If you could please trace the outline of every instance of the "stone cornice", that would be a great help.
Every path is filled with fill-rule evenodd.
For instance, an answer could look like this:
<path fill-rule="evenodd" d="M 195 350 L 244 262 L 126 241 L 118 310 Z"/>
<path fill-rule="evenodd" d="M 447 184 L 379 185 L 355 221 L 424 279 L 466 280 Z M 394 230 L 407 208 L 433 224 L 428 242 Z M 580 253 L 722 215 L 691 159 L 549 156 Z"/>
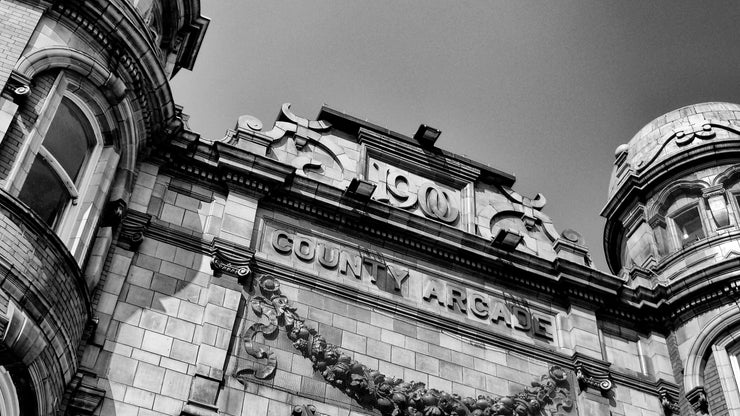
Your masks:
<path fill-rule="evenodd" d="M 391 140 L 387 137 L 365 128 L 360 128 L 358 135 L 358 142 L 366 145 L 367 155 L 386 161 L 391 162 L 416 174 L 448 185 L 458 189 L 475 180 L 480 176 L 481 172 L 478 168 L 471 166 L 449 157 L 437 149 L 425 149 L 404 141 Z"/>
<path fill-rule="evenodd" d="M 391 140 L 398 144 L 402 143 L 409 148 L 418 148 L 419 144 L 409 137 L 359 118 L 350 115 L 343 112 L 324 105 L 320 111 L 317 119 L 330 121 L 334 127 L 344 130 L 353 135 L 358 135 L 359 141 L 359 132 L 363 128 L 367 131 L 375 132 L 380 137 L 385 137 L 384 141 L 387 143 Z M 515 183 L 515 179 L 514 175 L 504 172 L 454 153 L 438 148 L 432 148 L 434 153 L 462 165 L 466 166 L 466 169 L 474 169 L 480 172 L 479 178 L 487 182 L 511 187 Z M 421 152 L 420 148 L 417 152 Z"/>

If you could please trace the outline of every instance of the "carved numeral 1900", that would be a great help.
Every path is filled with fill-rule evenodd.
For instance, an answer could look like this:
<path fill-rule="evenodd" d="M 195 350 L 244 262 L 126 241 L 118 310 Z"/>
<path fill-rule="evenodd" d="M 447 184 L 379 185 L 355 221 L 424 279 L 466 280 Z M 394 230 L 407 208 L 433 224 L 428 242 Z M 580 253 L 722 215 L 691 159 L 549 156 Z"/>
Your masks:
<path fill-rule="evenodd" d="M 456 198 L 450 192 L 431 182 L 427 181 L 418 186 L 415 182 L 407 173 L 394 168 L 382 167 L 373 161 L 372 166 L 379 180 L 385 179 L 385 186 L 379 186 L 373 196 L 375 200 L 388 203 L 395 207 L 406 209 L 412 209 L 418 204 L 419 209 L 428 217 L 447 223 L 452 224 L 458 220 L 459 214 Z"/>

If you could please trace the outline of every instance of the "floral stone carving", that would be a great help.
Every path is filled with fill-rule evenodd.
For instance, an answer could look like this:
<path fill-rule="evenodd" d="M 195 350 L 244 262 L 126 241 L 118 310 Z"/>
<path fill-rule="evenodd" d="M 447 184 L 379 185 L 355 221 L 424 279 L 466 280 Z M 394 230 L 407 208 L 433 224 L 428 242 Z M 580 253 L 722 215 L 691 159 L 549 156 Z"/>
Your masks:
<path fill-rule="evenodd" d="M 246 353 L 268 361 L 262 370 L 238 370 L 234 376 L 241 382 L 246 383 L 248 379 L 247 373 L 254 372 L 256 378 L 268 378 L 274 371 L 276 362 L 270 352 L 254 346 L 253 337 L 259 331 L 274 335 L 280 325 L 284 327 L 295 348 L 312 361 L 314 369 L 322 374 L 326 381 L 343 392 L 366 408 L 379 410 L 383 415 L 407 416 L 558 416 L 570 412 L 573 406 L 568 379 L 568 372 L 558 366 L 552 366 L 547 374 L 532 382 L 531 386 L 514 395 L 495 397 L 488 396 L 464 397 L 429 388 L 425 384 L 395 378 L 369 368 L 341 351 L 337 346 L 329 343 L 313 329 L 306 326 L 286 297 L 279 293 L 279 283 L 273 276 L 265 275 L 259 281 L 261 296 L 255 296 L 252 302 L 252 308 L 258 316 L 265 315 L 270 324 L 254 324 L 241 335 L 241 342 Z"/>

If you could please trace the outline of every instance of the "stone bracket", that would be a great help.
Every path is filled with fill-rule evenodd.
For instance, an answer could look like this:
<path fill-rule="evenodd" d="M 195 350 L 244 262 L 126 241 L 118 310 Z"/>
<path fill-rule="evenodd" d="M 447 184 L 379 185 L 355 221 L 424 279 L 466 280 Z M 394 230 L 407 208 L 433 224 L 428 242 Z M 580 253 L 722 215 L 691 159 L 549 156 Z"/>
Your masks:
<path fill-rule="evenodd" d="M 593 370 L 588 370 L 584 362 L 578 361 L 575 362 L 576 375 L 581 391 L 585 391 L 590 388 L 594 388 L 600 391 L 603 396 L 608 397 L 610 394 L 613 387 L 613 383 L 609 374 L 601 372 L 597 373 Z"/>
<path fill-rule="evenodd" d="M 661 402 L 662 407 L 663 405 L 664 412 L 667 416 L 680 414 L 680 406 L 676 403 L 677 401 L 672 392 L 669 392 L 665 387 L 658 387 L 659 395 Z"/>
<path fill-rule="evenodd" d="M 298 405 L 294 406 L 291 412 L 291 416 L 323 416 L 324 414 L 318 412 L 314 405 L 309 404 L 307 405 Z"/>
<path fill-rule="evenodd" d="M 97 387 L 93 382 L 97 380 L 97 375 L 90 371 L 80 369 L 70 382 L 68 389 L 71 393 L 69 399 L 67 410 L 67 414 L 71 414 L 92 415 L 101 405 L 106 393 L 106 391 Z"/>
<path fill-rule="evenodd" d="M 686 393 L 686 397 L 691 405 L 696 414 L 700 415 L 704 414 L 708 414 L 708 402 L 707 398 L 706 393 L 703 386 L 699 386 Z"/>
<path fill-rule="evenodd" d="M 237 277 L 239 279 L 243 279 L 248 277 L 251 271 L 249 265 L 253 259 L 252 250 L 246 247 L 237 245 L 216 237 L 213 241 L 211 249 L 212 253 L 212 259 L 210 263 L 211 268 L 215 277 L 219 277 L 224 273 Z M 247 257 L 243 253 L 248 253 Z"/>
<path fill-rule="evenodd" d="M 128 210 L 121 224 L 121 230 L 118 243 L 124 249 L 135 252 L 143 241 L 145 232 L 149 225 L 151 220 L 151 215 L 132 210 Z"/>
<path fill-rule="evenodd" d="M 11 100 L 17 104 L 30 94 L 31 90 L 30 86 L 31 82 L 31 79 L 17 72 L 13 71 L 10 75 L 5 87 L 2 91 L 2 96 Z"/>

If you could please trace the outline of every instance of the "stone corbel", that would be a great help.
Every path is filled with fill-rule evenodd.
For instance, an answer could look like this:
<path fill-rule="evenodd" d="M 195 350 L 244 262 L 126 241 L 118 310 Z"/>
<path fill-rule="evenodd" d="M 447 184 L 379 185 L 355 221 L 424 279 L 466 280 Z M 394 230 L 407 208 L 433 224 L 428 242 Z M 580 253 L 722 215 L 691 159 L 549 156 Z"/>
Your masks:
<path fill-rule="evenodd" d="M 691 405 L 694 411 L 698 415 L 704 415 L 708 414 L 708 402 L 705 390 L 704 390 L 703 386 L 699 386 L 686 393 L 687 399 Z"/>
<path fill-rule="evenodd" d="M 18 104 L 26 98 L 30 94 L 31 90 L 30 85 L 31 83 L 31 79 L 17 72 L 13 71 L 10 75 L 5 87 L 2 91 L 2 96 L 7 98 Z"/>
<path fill-rule="evenodd" d="M 252 259 L 252 255 L 244 256 L 244 253 L 252 253 L 248 248 L 235 245 L 218 238 L 214 238 L 212 248 L 212 259 L 210 265 L 215 277 L 220 277 L 225 273 L 241 279 L 248 277 L 251 272 L 249 265 Z"/>
<path fill-rule="evenodd" d="M 729 213 L 727 207 L 727 202 L 725 198 L 725 190 L 722 185 L 719 185 L 704 189 L 702 193 L 717 228 L 722 228 L 730 226 Z"/>
<path fill-rule="evenodd" d="M 96 387 L 97 375 L 90 371 L 82 369 L 75 374 L 68 387 L 71 391 L 66 414 L 71 414 L 92 415 L 100 406 L 106 394 L 105 390 Z"/>
<path fill-rule="evenodd" d="M 291 416 L 318 416 L 323 415 L 318 412 L 315 406 L 309 404 L 307 405 L 298 405 L 294 406 L 291 412 Z"/>
<path fill-rule="evenodd" d="M 580 361 L 575 363 L 576 375 L 581 391 L 585 391 L 591 388 L 599 390 L 603 396 L 607 397 L 610 394 L 613 387 L 613 383 L 607 373 L 597 374 L 594 372 L 587 370 L 584 364 Z"/>
<path fill-rule="evenodd" d="M 663 386 L 658 389 L 660 397 L 662 407 L 663 405 L 664 412 L 666 416 L 675 415 L 680 415 L 680 408 L 672 394 L 667 390 Z"/>
<path fill-rule="evenodd" d="M 119 246 L 130 251 L 136 251 L 143 241 L 145 232 L 149 225 L 151 219 L 150 215 L 136 211 L 129 210 L 122 221 L 121 226 L 121 231 L 118 242 Z"/>

